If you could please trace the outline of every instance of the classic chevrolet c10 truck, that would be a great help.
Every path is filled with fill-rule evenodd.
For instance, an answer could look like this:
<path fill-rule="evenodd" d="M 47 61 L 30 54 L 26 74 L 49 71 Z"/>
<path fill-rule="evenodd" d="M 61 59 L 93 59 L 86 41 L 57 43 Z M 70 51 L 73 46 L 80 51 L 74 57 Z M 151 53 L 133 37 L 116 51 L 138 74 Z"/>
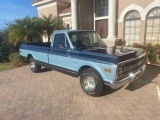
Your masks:
<path fill-rule="evenodd" d="M 116 47 L 113 54 L 109 53 L 106 45 L 103 41 L 95 31 L 77 30 L 62 30 L 58 31 L 55 31 L 51 37 L 50 43 L 24 44 L 20 45 L 20 55 L 28 60 L 30 64 L 30 68 L 32 72 L 39 72 L 42 66 L 69 74 L 76 77 L 80 77 L 80 84 L 84 92 L 91 96 L 99 96 L 103 93 L 104 85 L 110 86 L 113 89 L 117 89 L 121 87 L 138 79 L 144 72 L 146 67 L 145 62 L 145 54 L 142 49 L 127 47 Z"/>

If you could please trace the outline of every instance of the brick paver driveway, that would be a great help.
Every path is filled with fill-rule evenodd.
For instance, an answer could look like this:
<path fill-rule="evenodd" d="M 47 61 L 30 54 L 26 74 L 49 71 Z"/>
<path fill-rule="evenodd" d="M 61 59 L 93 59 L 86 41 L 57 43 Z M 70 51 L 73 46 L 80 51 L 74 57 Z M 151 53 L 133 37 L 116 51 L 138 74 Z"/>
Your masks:
<path fill-rule="evenodd" d="M 160 83 L 160 67 L 151 66 L 147 66 L 147 69 L 143 77 L 139 80 L 127 87 L 127 86 L 115 91 L 108 88 L 105 88 L 104 96 L 96 98 L 87 96 L 82 90 L 79 84 L 79 79 L 54 71 L 46 71 L 44 68 L 43 72 L 35 74 L 31 72 L 28 66 L 0 73 L 0 120 L 30 120 L 34 119 L 39 120 L 43 119 L 46 120 L 105 120 L 160 120 L 160 99 L 158 96 L 158 87 Z"/>

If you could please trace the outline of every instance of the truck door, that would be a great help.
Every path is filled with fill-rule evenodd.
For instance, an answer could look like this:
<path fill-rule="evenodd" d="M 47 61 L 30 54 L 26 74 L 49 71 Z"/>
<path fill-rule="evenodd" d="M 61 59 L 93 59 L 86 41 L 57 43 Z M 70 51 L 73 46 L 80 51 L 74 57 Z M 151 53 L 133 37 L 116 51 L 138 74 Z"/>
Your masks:
<path fill-rule="evenodd" d="M 49 63 L 51 67 L 57 67 L 64 68 L 68 69 L 69 67 L 69 54 L 70 48 L 67 37 L 66 36 L 64 33 L 58 33 L 56 34 L 55 35 L 53 40 L 53 44 L 50 48 L 49 55 Z"/>

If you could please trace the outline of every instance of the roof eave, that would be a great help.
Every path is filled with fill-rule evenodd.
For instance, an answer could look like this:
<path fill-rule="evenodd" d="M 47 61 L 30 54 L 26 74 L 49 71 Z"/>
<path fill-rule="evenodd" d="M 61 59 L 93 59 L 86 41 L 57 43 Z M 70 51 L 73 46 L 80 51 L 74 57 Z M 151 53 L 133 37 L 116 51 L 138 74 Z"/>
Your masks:
<path fill-rule="evenodd" d="M 43 0 L 41 1 L 30 4 L 33 6 L 37 7 L 43 4 L 54 2 L 57 0 Z"/>
<path fill-rule="evenodd" d="M 60 17 L 71 16 L 71 12 L 67 12 L 69 13 L 60 13 L 59 15 Z"/>

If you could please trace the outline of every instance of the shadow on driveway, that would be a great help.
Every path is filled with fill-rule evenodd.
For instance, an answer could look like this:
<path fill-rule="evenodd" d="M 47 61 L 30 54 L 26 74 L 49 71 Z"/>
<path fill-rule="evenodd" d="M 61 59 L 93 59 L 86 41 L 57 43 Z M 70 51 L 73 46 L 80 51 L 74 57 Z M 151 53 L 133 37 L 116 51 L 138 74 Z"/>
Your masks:
<path fill-rule="evenodd" d="M 119 90 L 120 89 L 122 88 L 116 89 L 112 89 L 108 86 L 104 85 L 104 90 L 102 94 L 102 96 L 105 96 L 113 93 Z"/>
<path fill-rule="evenodd" d="M 51 69 L 43 67 L 43 69 L 42 67 L 39 73 L 41 73 L 51 71 Z"/>
<path fill-rule="evenodd" d="M 155 66 L 151 65 L 147 65 L 146 70 L 140 79 L 132 83 L 128 86 L 127 87 L 126 89 L 132 91 L 139 89 L 144 86 L 146 85 L 154 82 L 154 83 L 159 84 L 155 82 L 153 80 L 158 77 L 158 74 L 160 76 L 160 67 Z M 160 77 L 158 78 L 160 79 Z"/>

